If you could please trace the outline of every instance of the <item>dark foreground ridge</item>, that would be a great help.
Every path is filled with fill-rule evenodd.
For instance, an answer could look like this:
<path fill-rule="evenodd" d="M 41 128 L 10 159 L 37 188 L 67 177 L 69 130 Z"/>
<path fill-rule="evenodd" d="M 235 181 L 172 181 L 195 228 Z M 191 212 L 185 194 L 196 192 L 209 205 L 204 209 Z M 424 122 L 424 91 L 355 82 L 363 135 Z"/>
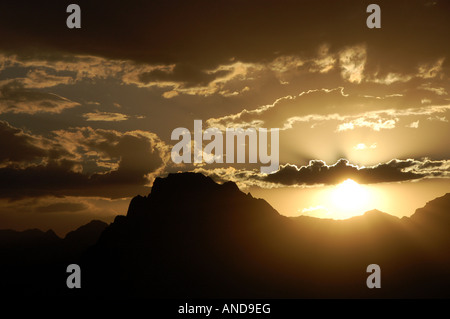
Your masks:
<path fill-rule="evenodd" d="M 340 221 L 303 217 L 290 218 L 282 216 L 266 202 L 241 192 L 234 183 L 217 184 L 210 178 L 200 174 L 182 173 L 155 179 L 151 194 L 146 197 L 138 196 L 132 199 L 126 216 L 118 216 L 110 226 L 98 224 L 84 226 L 61 239 L 51 232 L 30 231 L 21 233 L 4 231 L 0 232 L 2 241 L 1 250 L 10 252 L 6 259 L 15 263 L 1 261 L 1 268 L 9 267 L 11 292 L 18 278 L 28 271 L 28 280 L 13 292 L 20 294 L 74 295 L 104 298 L 113 297 L 194 298 L 379 298 L 450 297 L 450 194 L 433 200 L 410 217 L 401 219 L 378 211 L 370 211 L 362 216 Z M 82 270 L 82 288 L 70 290 L 66 286 L 66 266 L 71 263 L 78 263 Z M 381 268 L 381 289 L 369 289 L 366 285 L 366 266 L 377 263 Z M 38 238 L 18 250 L 12 239 L 7 243 L 3 239 L 15 237 L 15 242 L 27 241 L 19 238 Z M 36 269 L 48 269 L 44 276 L 37 274 Z"/>
<path fill-rule="evenodd" d="M 83 252 L 96 243 L 102 232 L 108 225 L 102 221 L 94 220 L 69 233 L 63 238 L 58 237 L 52 230 L 45 232 L 37 229 L 27 230 L 22 232 L 10 230 L 0 230 L 0 272 L 3 276 L 0 285 L 0 295 L 11 298 L 22 295 L 40 297 L 54 296 L 66 293 L 67 288 L 65 282 L 67 265 L 77 262 Z"/>

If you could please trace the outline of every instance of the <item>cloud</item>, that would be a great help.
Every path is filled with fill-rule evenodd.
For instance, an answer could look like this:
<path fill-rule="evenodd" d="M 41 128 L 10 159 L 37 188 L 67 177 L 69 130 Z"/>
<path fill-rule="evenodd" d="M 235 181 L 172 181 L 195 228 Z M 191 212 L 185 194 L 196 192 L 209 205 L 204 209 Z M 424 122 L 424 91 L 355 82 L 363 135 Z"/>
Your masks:
<path fill-rule="evenodd" d="M 314 53 L 307 55 L 308 54 L 296 55 L 279 55 L 271 61 L 267 63 L 259 63 L 259 71 L 267 76 L 273 76 L 283 85 L 287 85 L 298 78 L 306 75 L 310 75 L 315 73 L 324 74 L 329 72 L 335 68 L 337 60 L 337 54 L 330 51 L 330 45 L 327 43 L 322 43 Z"/>
<path fill-rule="evenodd" d="M 8 122 L 0 121 L 0 148 L 3 150 L 0 154 L 0 168 L 9 165 L 24 167 L 41 163 L 43 160 L 66 159 L 70 158 L 71 154 L 65 148 L 51 140 L 43 137 L 34 135 L 21 129 L 11 126 Z"/>
<path fill-rule="evenodd" d="M 6 162 L 12 161 L 17 162 L 28 161 L 32 161 L 47 155 L 47 151 L 43 148 L 36 145 L 39 143 L 38 139 L 20 129 L 13 127 L 4 121 L 0 121 L 0 148 L 3 150 L 0 153 L 0 163 L 4 164 Z"/>
<path fill-rule="evenodd" d="M 417 180 L 425 178 L 448 178 L 450 175 L 450 160 L 432 160 L 425 158 L 420 160 L 408 159 L 406 160 L 394 159 L 388 162 L 366 167 L 352 164 L 347 159 L 341 159 L 334 164 L 328 166 L 323 160 L 311 160 L 308 165 L 302 166 L 298 166 L 291 164 L 281 165 L 279 169 L 274 173 L 268 175 L 262 174 L 256 170 L 250 170 L 231 168 L 216 168 L 212 169 L 198 168 L 193 171 L 200 172 L 211 177 L 217 181 L 223 182 L 230 181 L 236 182 L 239 187 L 244 188 L 255 186 L 263 188 L 286 187 L 303 187 L 327 185 L 336 185 L 349 178 L 361 184 L 371 184 L 393 182 L 399 182 Z"/>
<path fill-rule="evenodd" d="M 432 117 L 428 117 L 427 119 L 431 121 L 435 121 L 448 122 L 448 120 L 445 116 L 439 117 L 441 116 L 436 116 Z"/>
<path fill-rule="evenodd" d="M 329 185 L 337 184 L 348 178 L 350 178 L 361 184 L 368 184 L 388 182 L 396 182 L 420 179 L 426 177 L 446 177 L 449 173 L 449 167 L 450 161 L 431 161 L 427 159 L 421 160 L 415 160 L 411 159 L 405 160 L 394 159 L 386 163 L 381 163 L 373 166 L 361 167 L 349 163 L 348 160 L 342 159 L 332 165 L 328 165 L 324 162 L 318 160 L 310 161 L 309 165 L 299 167 L 289 164 L 283 166 L 275 173 L 267 176 L 264 180 L 277 184 L 286 185 L 305 185 L 322 184 Z"/>
<path fill-rule="evenodd" d="M 134 71 L 143 67 L 150 68 L 150 66 L 144 66 L 128 60 L 107 59 L 103 57 L 90 55 L 82 55 L 54 52 L 27 55 L 9 54 L 11 55 L 0 54 L 0 61 L 2 60 L 4 65 L 4 69 L 11 68 L 27 70 L 25 78 L 16 78 L 30 88 L 35 88 L 50 87 L 61 84 L 74 84 L 75 82 L 87 79 L 93 80 L 114 77 L 118 74 Z"/>
<path fill-rule="evenodd" d="M 299 121 L 308 121 L 315 118 L 319 118 L 323 115 L 317 114 L 308 114 L 311 109 L 311 105 L 314 101 L 315 108 L 321 108 L 321 103 L 326 103 L 331 99 L 339 99 L 339 96 L 343 97 L 348 96 L 344 93 L 343 88 L 336 88 L 331 90 L 325 89 L 319 89 L 306 91 L 294 96 L 289 95 L 284 97 L 279 98 L 271 104 L 264 105 L 252 110 L 245 109 L 238 113 L 224 116 L 219 118 L 212 118 L 207 120 L 207 124 L 211 127 L 216 127 L 222 129 L 229 127 L 240 127 L 244 128 L 253 127 L 262 127 L 266 124 L 266 127 L 276 127 L 284 129 L 288 128 L 292 122 Z M 305 116 L 288 117 L 290 114 L 295 115 L 295 113 L 304 115 Z M 335 116 L 327 114 L 326 117 L 331 116 Z"/>
<path fill-rule="evenodd" d="M 369 146 L 367 146 L 367 145 L 363 143 L 361 143 L 357 144 L 357 145 L 353 147 L 353 149 L 358 150 L 363 150 L 374 149 L 378 146 L 376 145 L 378 144 L 374 143 Z"/>
<path fill-rule="evenodd" d="M 391 129 L 395 128 L 396 123 L 399 119 L 378 119 L 372 120 L 372 116 L 368 115 L 368 116 L 356 118 L 356 119 L 338 125 L 337 131 L 340 132 L 348 130 L 352 130 L 356 128 L 361 128 L 366 127 L 371 129 L 375 131 L 379 131 L 382 129 Z"/>
<path fill-rule="evenodd" d="M 0 64 L 5 68 L 22 68 L 28 71 L 26 77 L 14 79 L 27 88 L 45 88 L 61 85 L 71 85 L 83 81 L 95 81 L 103 79 L 114 79 L 128 85 L 135 85 L 140 88 L 162 88 L 161 96 L 168 99 L 183 95 L 208 96 L 216 94 L 226 97 L 236 96 L 248 91 L 255 89 L 255 80 L 276 78 L 280 84 L 286 85 L 299 78 L 304 78 L 314 73 L 325 74 L 335 69 L 340 71 L 342 81 L 335 80 L 334 85 L 342 85 L 347 83 L 358 84 L 366 82 L 376 83 L 384 85 L 399 82 L 407 82 L 413 79 L 442 79 L 445 59 L 441 58 L 434 62 L 418 64 L 416 74 L 408 74 L 400 72 L 383 72 L 378 69 L 374 72 L 365 71 L 368 60 L 368 48 L 366 43 L 332 49 L 331 43 L 325 41 L 319 45 L 315 45 L 310 51 L 295 54 L 277 53 L 269 59 L 250 61 L 233 56 L 207 67 L 199 65 L 198 61 L 163 63 L 147 63 L 126 58 L 121 59 L 96 56 L 53 52 L 27 55 L 9 54 L 0 54 Z"/>
<path fill-rule="evenodd" d="M 28 56 L 10 55 L 0 54 L 0 66 L 3 65 L 3 69 L 9 68 L 16 71 L 26 72 L 25 77 L 16 77 L 12 80 L 26 88 L 48 88 L 60 85 L 72 85 L 82 81 L 94 81 L 108 79 L 114 79 L 126 84 L 134 84 L 142 87 L 152 75 L 158 80 L 155 84 L 161 87 L 173 85 L 171 83 L 166 84 L 163 77 L 157 77 L 163 74 L 167 75 L 173 72 L 175 65 L 155 65 L 138 63 L 128 60 L 109 59 L 98 56 L 63 53 L 53 52 L 55 53 L 37 54 Z"/>
<path fill-rule="evenodd" d="M 363 80 L 364 76 L 363 74 L 367 58 L 367 53 L 365 45 L 359 45 L 347 48 L 346 48 L 340 52 L 339 57 L 339 61 L 341 69 L 341 74 L 344 79 L 352 83 L 359 83 Z"/>
<path fill-rule="evenodd" d="M 379 74 L 379 70 L 373 75 L 366 78 L 367 81 L 381 84 L 388 85 L 399 82 L 407 82 L 411 81 L 415 79 L 426 79 L 426 80 L 435 78 L 442 79 L 444 75 L 443 72 L 443 64 L 446 58 L 440 58 L 434 62 L 424 63 L 417 65 L 415 73 L 409 73 L 389 72 L 385 75 Z M 422 84 L 421 87 L 425 89 L 430 83 L 426 84 Z M 432 89 L 427 90 L 433 91 Z"/>
<path fill-rule="evenodd" d="M 256 62 L 249 62 L 231 57 L 225 62 L 220 63 L 208 68 L 203 68 L 195 63 L 159 63 L 155 64 L 138 62 L 127 59 L 110 59 L 98 56 L 63 53 L 44 53 L 26 56 L 0 54 L 0 61 L 3 61 L 3 68 L 21 68 L 27 70 L 26 77 L 14 79 L 27 88 L 47 88 L 59 85 L 71 85 L 83 81 L 95 81 L 103 79 L 114 79 L 128 85 L 134 85 L 140 88 L 158 88 L 163 90 L 162 96 L 168 99 L 183 95 L 209 96 L 215 94 L 227 97 L 239 95 L 250 90 L 255 87 L 255 80 L 263 78 L 268 79 L 275 78 L 280 83 L 285 85 L 314 73 L 325 74 L 337 68 L 344 82 L 335 80 L 337 85 L 348 83 L 359 84 L 367 82 L 382 84 L 390 84 L 398 82 L 407 82 L 414 78 L 431 79 L 443 74 L 443 57 L 433 63 L 419 64 L 417 74 L 411 75 L 395 72 L 390 72 L 383 76 L 379 70 L 372 75 L 364 70 L 367 63 L 367 44 L 359 44 L 332 51 L 329 43 L 325 42 L 314 48 L 314 52 L 291 55 L 278 53 L 272 60 L 263 60 Z"/>
<path fill-rule="evenodd" d="M 381 84 L 388 85 L 399 82 L 407 82 L 415 78 L 411 75 L 407 75 L 398 73 L 388 72 L 384 77 L 378 76 L 378 74 L 375 75 L 372 79 L 368 79 L 368 81 Z"/>
<path fill-rule="evenodd" d="M 405 127 L 414 128 L 418 128 L 419 126 L 419 120 L 418 120 L 414 122 L 412 122 L 408 125 Z"/>
<path fill-rule="evenodd" d="M 289 56 L 283 55 L 276 58 L 271 62 L 268 65 L 269 69 L 273 71 L 281 73 L 295 70 L 299 68 L 304 65 L 305 65 L 306 61 L 298 56 Z"/>
<path fill-rule="evenodd" d="M 325 43 L 320 46 L 318 50 L 318 56 L 314 59 L 312 60 L 312 64 L 309 71 L 313 72 L 326 73 L 333 69 L 335 66 L 337 59 L 335 55 L 331 53 L 330 52 L 330 45 Z"/>
<path fill-rule="evenodd" d="M 88 207 L 85 203 L 79 202 L 57 202 L 55 203 L 50 204 L 43 206 L 37 206 L 35 209 L 36 212 L 41 213 L 58 213 L 67 212 L 71 213 L 81 211 L 87 209 Z"/>
<path fill-rule="evenodd" d="M 78 106 L 80 104 L 55 94 L 25 88 L 24 84 L 17 81 L 10 81 L 0 86 L 0 113 L 24 113 L 29 114 L 44 113 L 60 113 L 64 110 Z"/>
<path fill-rule="evenodd" d="M 40 52 L 55 51 L 102 56 L 112 59 L 129 60 L 151 64 L 196 64 L 200 70 L 218 66 L 233 57 L 237 60 L 253 63 L 272 60 L 275 51 L 285 55 L 295 55 L 300 52 L 316 50 L 317 45 L 324 42 L 339 50 L 365 39 L 377 58 L 384 55 L 383 63 L 387 64 L 396 61 L 397 68 L 411 69 L 412 61 L 421 61 L 424 56 L 450 51 L 447 42 L 448 19 L 443 12 L 448 12 L 448 3 L 440 0 L 436 5 L 425 7 L 422 1 L 411 3 L 406 6 L 399 2 L 383 3 L 383 11 L 390 13 L 383 15 L 383 25 L 389 28 L 389 36 L 368 36 L 364 23 L 366 3 L 338 3 L 329 0 L 320 3 L 310 2 L 291 2 L 281 5 L 269 2 L 247 1 L 236 10 L 236 4 L 228 1 L 218 1 L 213 8 L 204 1 L 165 3 L 128 3 L 125 10 L 118 4 L 112 5 L 105 1 L 93 3 L 83 1 L 80 5 L 90 15 L 83 15 L 83 36 L 73 32 L 69 34 L 58 14 L 65 6 L 49 4 L 43 11 L 42 5 L 30 3 L 24 11 L 22 1 L 1 5 L 0 11 L 9 13 L 0 20 L 0 33 L 5 49 L 29 52 L 38 47 Z M 410 21 L 419 19 L 424 22 L 412 26 Z M 405 34 L 414 34 L 414 37 L 405 37 Z M 104 7 L 110 8 L 106 15 Z M 105 32 L 106 28 L 115 32 Z M 39 17 L 32 13 L 39 12 Z M 399 38 L 402 45 L 398 45 Z"/>
<path fill-rule="evenodd" d="M 198 167 L 192 170 L 194 171 L 192 172 L 201 173 L 212 178 L 217 182 L 222 182 L 231 181 L 236 183 L 239 188 L 244 189 L 250 187 L 255 186 L 263 188 L 271 188 L 276 187 L 282 185 L 277 185 L 271 182 L 265 181 L 263 175 L 257 170 L 251 170 L 239 169 L 232 167 L 226 167 L 214 168 L 210 169 L 203 167 Z"/>
<path fill-rule="evenodd" d="M 445 58 L 440 58 L 434 63 L 423 64 L 419 66 L 417 76 L 421 78 L 426 79 L 434 78 L 440 75 L 443 69 L 442 67 L 444 62 Z"/>
<path fill-rule="evenodd" d="M 248 90 L 248 86 L 243 82 L 249 74 L 260 71 L 263 67 L 259 65 L 239 62 L 232 62 L 234 63 L 220 65 L 213 69 L 205 70 L 198 70 L 189 65 L 172 65 L 165 67 L 160 67 L 149 71 L 145 71 L 136 70 L 123 76 L 124 83 L 129 84 L 134 84 L 140 87 L 156 87 L 168 89 L 162 95 L 166 98 L 172 98 L 180 94 L 208 96 L 214 94 L 218 94 L 224 96 L 231 96 L 239 94 Z"/>
<path fill-rule="evenodd" d="M 83 114 L 83 119 L 84 117 L 86 121 L 101 121 L 112 122 L 123 121 L 127 120 L 131 117 L 125 114 L 117 113 L 104 112 L 94 111 L 96 112 L 86 113 Z"/>
<path fill-rule="evenodd" d="M 5 122 L 0 122 L 0 135 L 6 150 L 0 158 L 0 197 L 7 198 L 35 197 L 48 196 L 97 196 L 114 198 L 132 196 L 138 193 L 147 192 L 155 176 L 161 174 L 170 159 L 168 146 L 153 133 L 144 131 L 128 131 L 123 133 L 112 130 L 93 129 L 88 127 L 54 131 L 49 137 L 44 137 L 27 133 L 11 126 Z"/>
<path fill-rule="evenodd" d="M 428 82 L 426 83 L 424 83 L 419 86 L 418 89 L 429 91 L 434 93 L 440 96 L 444 96 L 449 95 L 444 87 L 434 87 L 432 83 Z"/>
<path fill-rule="evenodd" d="M 450 104 L 446 101 L 441 101 L 442 105 L 431 103 L 425 106 L 420 101 L 416 101 L 416 107 L 410 107 L 410 98 L 400 94 L 393 94 L 382 97 L 364 95 L 364 96 L 346 93 L 342 87 L 330 89 L 318 89 L 305 91 L 295 96 L 290 95 L 276 99 L 272 104 L 263 105 L 251 110 L 244 109 L 241 112 L 217 118 L 209 118 L 206 123 L 211 127 L 215 127 L 224 130 L 228 127 L 240 127 L 244 128 L 257 127 L 277 127 L 281 130 L 292 129 L 296 123 L 307 123 L 336 122 L 336 132 L 340 132 L 362 128 L 368 128 L 375 131 L 394 129 L 401 118 L 412 116 L 426 116 L 442 114 L 450 110 Z M 362 108 L 366 111 L 359 112 Z"/>
<path fill-rule="evenodd" d="M 72 231 L 75 227 L 86 224 L 93 219 L 100 220 L 107 222 L 112 222 L 117 215 L 126 213 L 130 198 L 122 199 L 109 199 L 97 197 L 63 197 L 41 196 L 43 197 L 14 198 L 14 200 L 6 198 L 0 198 L 0 205 L 2 209 L 0 212 L 0 223 L 3 228 L 7 228 L 21 230 L 30 229 L 30 227 L 37 228 L 45 230 L 50 229 L 54 230 L 60 237 L 64 237 L 67 232 Z"/>
<path fill-rule="evenodd" d="M 55 131 L 55 140 L 62 145 L 77 155 L 77 159 L 83 163 L 83 172 L 90 174 L 90 179 L 99 182 L 107 184 L 126 183 L 140 185 L 145 185 L 149 183 L 151 175 L 159 173 L 164 167 L 168 161 L 169 157 L 169 153 L 168 146 L 155 134 L 150 132 L 138 130 L 122 133 L 114 130 L 94 129 L 87 127 L 82 128 L 75 128 L 68 130 L 63 130 Z M 98 172 L 101 168 L 105 168 L 105 172 Z"/>
<path fill-rule="evenodd" d="M 52 74 L 47 73 L 47 71 L 42 69 L 32 69 L 27 72 L 26 77 L 22 78 L 18 77 L 14 78 L 14 81 L 23 85 L 24 88 L 32 88 L 39 89 L 57 86 L 58 85 L 66 85 L 75 83 L 73 77 L 69 76 L 58 75 Z"/>
<path fill-rule="evenodd" d="M 0 4 L 0 11 L 11 13 L 0 20 L 0 65 L 2 80 L 0 87 L 0 113 L 7 113 L 8 118 L 19 118 L 23 114 L 59 114 L 78 105 L 78 101 L 108 101 L 110 109 L 100 110 L 98 105 L 84 111 L 82 106 L 63 115 L 70 116 L 78 112 L 68 124 L 73 126 L 86 125 L 126 128 L 124 121 L 132 117 L 128 111 L 130 104 L 117 96 L 106 97 L 105 90 L 121 87 L 116 93 L 126 98 L 138 92 L 132 99 L 138 107 L 150 105 L 145 112 L 156 114 L 153 108 L 157 107 L 161 118 L 180 118 L 165 115 L 182 106 L 186 106 L 186 118 L 193 116 L 203 117 L 211 127 L 280 127 L 284 136 L 300 132 L 297 148 L 308 148 L 304 140 L 320 140 L 327 129 L 339 142 L 327 141 L 328 145 L 350 149 L 360 140 L 354 140 L 342 146 L 342 137 L 354 134 L 350 130 L 372 130 L 383 136 L 383 130 L 404 130 L 406 124 L 420 120 L 421 129 L 428 124 L 426 118 L 447 121 L 448 59 L 449 45 L 445 29 L 449 21 L 440 15 L 448 7 L 442 2 L 428 9 L 416 3 L 405 7 L 395 3 L 386 4 L 383 10 L 391 13 L 383 17 L 383 25 L 389 26 L 389 37 L 367 36 L 367 29 L 355 16 L 365 13 L 365 5 L 326 1 L 322 4 L 293 2 L 282 5 L 249 1 L 236 7 L 233 3 L 219 1 L 213 6 L 182 3 L 142 4 L 128 3 L 126 13 L 116 4 L 82 3 L 83 12 L 91 13 L 83 18 L 83 34 L 68 32 L 63 22 L 60 29 L 60 5 L 43 10 L 39 4 L 28 4 L 25 11 L 19 3 Z M 74 128 L 45 133 L 45 137 L 24 132 L 22 137 L 14 133 L 18 146 L 25 148 L 6 155 L 2 166 L 21 170 L 27 166 L 61 168 L 87 177 L 90 182 L 124 174 L 117 180 L 124 180 L 132 165 L 125 165 L 131 155 L 125 153 L 122 140 L 129 140 L 140 151 L 130 150 L 152 157 L 147 151 L 157 139 L 135 133 Z M 165 163 L 155 158 L 154 166 L 148 167 L 136 157 L 139 172 L 133 175 L 133 185 L 141 185 Z M 407 22 L 418 16 L 433 24 L 412 25 Z M 308 150 L 303 158 L 326 158 Z M 125 106 L 119 110 L 111 106 L 116 100 Z M 318 129 L 307 136 L 302 127 Z M 67 154 L 50 157 L 49 153 L 57 150 Z M 39 132 L 56 129 L 42 124 Z M 330 155 L 333 161 L 344 154 L 337 150 L 338 155 Z M 84 85 L 91 88 L 95 85 L 94 91 L 84 90 Z M 157 123 L 158 130 L 165 130 L 164 125 Z M 416 36 L 404 38 L 406 31 Z M 317 23 L 319 17 L 328 23 Z M 26 158 L 19 165 L 19 156 Z M 48 92 L 53 87 L 56 94 Z M 434 28 L 439 23 L 444 27 Z"/>

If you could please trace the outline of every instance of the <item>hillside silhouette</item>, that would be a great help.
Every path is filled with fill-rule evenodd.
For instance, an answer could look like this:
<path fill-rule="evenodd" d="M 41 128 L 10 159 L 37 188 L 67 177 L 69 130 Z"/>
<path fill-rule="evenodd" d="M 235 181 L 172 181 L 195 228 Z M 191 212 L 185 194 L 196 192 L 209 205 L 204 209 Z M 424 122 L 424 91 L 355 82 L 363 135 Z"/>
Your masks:
<path fill-rule="evenodd" d="M 37 263 L 43 267 L 51 265 L 51 270 L 46 273 L 51 280 L 23 283 L 18 294 L 33 294 L 36 290 L 29 287 L 38 285 L 47 294 L 87 296 L 93 298 L 126 297 L 173 298 L 417 298 L 450 298 L 450 193 L 435 199 L 409 217 L 398 218 L 376 210 L 345 220 L 330 220 L 303 216 L 297 217 L 283 217 L 265 201 L 244 193 L 232 182 L 217 184 L 211 178 L 195 173 L 179 173 L 156 179 L 150 194 L 145 197 L 137 196 L 132 199 L 126 216 L 119 216 L 108 226 L 102 224 L 81 228 L 61 239 L 50 232 L 18 233 L 1 231 L 0 238 L 39 236 L 45 242 L 38 248 L 30 248 L 35 254 L 27 252 L 18 263 L 22 265 Z M 82 288 L 75 291 L 65 288 L 65 267 L 70 263 L 79 263 L 82 270 Z M 377 263 L 381 268 L 381 289 L 369 289 L 366 285 L 366 266 Z M 10 250 L 9 260 L 18 252 L 14 245 L 2 243 L 0 250 Z M 9 271 L 19 277 L 21 272 L 19 267 Z"/>
<path fill-rule="evenodd" d="M 87 248 L 95 244 L 103 230 L 108 226 L 105 222 L 94 220 L 69 233 L 63 238 L 58 237 L 52 230 L 46 232 L 36 229 L 23 231 L 5 230 L 0 230 L 0 273 L 5 274 L 0 285 L 2 297 L 27 296 L 33 296 L 40 297 L 62 295 L 66 293 L 66 286 L 65 282 L 67 265 L 78 262 L 81 255 Z"/>

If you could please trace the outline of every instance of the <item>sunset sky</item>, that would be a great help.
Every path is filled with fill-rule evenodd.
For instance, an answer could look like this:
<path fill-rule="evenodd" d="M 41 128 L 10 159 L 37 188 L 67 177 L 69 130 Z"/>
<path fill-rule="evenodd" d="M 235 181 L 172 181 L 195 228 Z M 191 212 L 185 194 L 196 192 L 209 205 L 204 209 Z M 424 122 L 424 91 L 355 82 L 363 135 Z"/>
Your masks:
<path fill-rule="evenodd" d="M 381 29 L 369 29 L 366 25 L 368 1 L 76 1 L 81 8 L 81 29 L 68 29 L 66 7 L 74 1 L 13 1 L 0 3 L 0 220 L 0 228 L 54 230 L 61 235 L 93 219 L 112 221 L 117 214 L 126 214 L 130 199 L 137 194 L 148 195 L 155 177 L 178 171 L 198 171 L 219 181 L 235 181 L 241 190 L 266 200 L 282 214 L 290 216 L 304 215 L 328 218 L 345 218 L 374 208 L 398 216 L 408 216 L 427 202 L 450 191 L 450 40 L 450 2 L 442 0 L 418 1 L 375 1 L 381 7 Z M 259 171 L 260 164 L 173 164 L 170 155 L 172 146 L 171 133 L 177 126 L 193 130 L 194 120 L 203 120 L 203 127 L 280 128 L 280 169 L 267 176 Z M 342 202 L 343 198 L 353 199 L 352 206 Z"/>

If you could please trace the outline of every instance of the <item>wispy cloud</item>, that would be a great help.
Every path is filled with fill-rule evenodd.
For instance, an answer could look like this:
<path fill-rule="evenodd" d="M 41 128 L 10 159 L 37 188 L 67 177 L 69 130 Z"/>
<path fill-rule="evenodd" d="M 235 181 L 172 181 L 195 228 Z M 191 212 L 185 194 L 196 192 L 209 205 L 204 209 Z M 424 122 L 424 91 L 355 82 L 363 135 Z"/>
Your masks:
<path fill-rule="evenodd" d="M 97 112 L 88 113 L 84 113 L 83 116 L 84 117 L 86 121 L 103 121 L 112 122 L 123 121 L 127 120 L 131 117 L 125 114 L 119 113 L 102 112 L 96 111 Z"/>
<path fill-rule="evenodd" d="M 383 97 L 375 96 L 361 96 L 345 93 L 343 87 L 338 88 L 310 90 L 303 92 L 296 96 L 290 95 L 276 99 L 274 103 L 261 106 L 251 110 L 245 109 L 238 113 L 207 120 L 207 124 L 211 127 L 217 127 L 221 129 L 228 127 L 277 127 L 281 130 L 288 130 L 293 128 L 296 123 L 308 123 L 337 122 L 336 133 L 361 128 L 368 128 L 375 131 L 394 129 L 402 118 L 423 116 L 424 117 L 437 116 L 450 111 L 450 104 L 437 105 L 432 103 L 425 105 L 420 102 L 416 107 L 405 107 L 389 108 L 382 108 L 393 104 L 408 103 L 408 98 L 400 94 L 391 94 Z M 363 104 L 365 109 L 378 105 L 378 109 L 355 113 Z"/>
<path fill-rule="evenodd" d="M 81 105 L 77 102 L 75 102 L 56 94 L 39 91 L 26 88 L 23 83 L 15 81 L 6 81 L 8 82 L 0 86 L 0 113 L 24 113 L 28 114 L 45 113 L 61 113 L 63 110 L 75 107 Z"/>
<path fill-rule="evenodd" d="M 361 83 L 364 78 L 364 70 L 367 59 L 367 51 L 365 45 L 359 45 L 355 46 L 346 48 L 340 52 L 339 57 L 339 61 L 341 69 L 341 74 L 344 79 L 352 83 Z"/>
<path fill-rule="evenodd" d="M 378 144 L 374 143 L 368 146 L 364 143 L 359 143 L 353 147 L 353 149 L 358 150 L 369 150 L 374 149 L 378 146 L 376 145 Z"/>
<path fill-rule="evenodd" d="M 417 128 L 419 127 L 419 123 L 420 121 L 418 120 L 413 122 L 412 122 L 408 125 L 406 125 L 406 127 L 413 128 Z"/>

